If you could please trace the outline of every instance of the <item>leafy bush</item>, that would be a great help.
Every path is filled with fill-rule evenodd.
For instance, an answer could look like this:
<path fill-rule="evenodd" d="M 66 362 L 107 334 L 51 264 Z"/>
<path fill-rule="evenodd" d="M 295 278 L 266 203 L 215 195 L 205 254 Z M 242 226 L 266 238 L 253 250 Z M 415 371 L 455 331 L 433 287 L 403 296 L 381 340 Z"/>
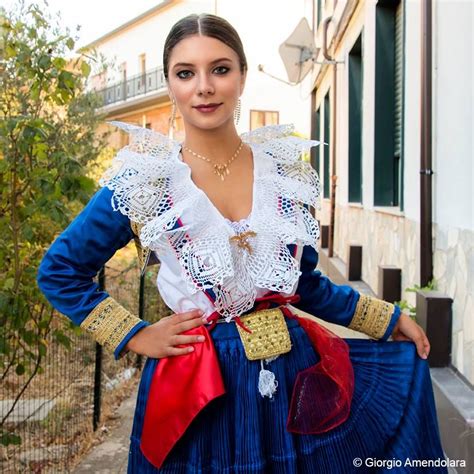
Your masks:
<path fill-rule="evenodd" d="M 3 380 L 13 370 L 26 381 L 16 395 L 17 402 L 35 374 L 42 371 L 41 363 L 47 351 L 46 337 L 52 333 L 54 341 L 67 347 L 71 344 L 68 334 L 72 327 L 51 327 L 53 312 L 36 286 L 37 268 L 46 249 L 88 200 L 95 189 L 95 181 L 87 176 L 106 144 L 106 136 L 97 132 L 98 125 L 104 119 L 96 112 L 101 104 L 97 95 L 87 91 L 87 78 L 90 74 L 93 57 L 75 53 L 75 39 L 58 25 L 60 19 L 52 20 L 38 5 L 21 3 L 12 11 L 0 11 L 0 235 L 0 359 Z M 2 444 L 17 443 L 20 439 L 2 429 Z M 1 421 L 0 428 L 4 425 L 8 412 Z"/>

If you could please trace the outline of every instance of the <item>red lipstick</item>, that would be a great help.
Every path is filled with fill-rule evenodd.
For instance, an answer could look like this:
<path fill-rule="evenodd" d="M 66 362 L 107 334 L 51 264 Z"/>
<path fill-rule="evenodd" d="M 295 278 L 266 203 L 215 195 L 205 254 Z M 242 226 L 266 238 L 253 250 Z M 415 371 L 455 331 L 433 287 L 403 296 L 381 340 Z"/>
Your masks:
<path fill-rule="evenodd" d="M 193 107 L 195 108 L 201 112 L 206 113 L 210 113 L 215 111 L 222 103 L 211 103 L 207 104 L 198 104 L 200 105 Z"/>

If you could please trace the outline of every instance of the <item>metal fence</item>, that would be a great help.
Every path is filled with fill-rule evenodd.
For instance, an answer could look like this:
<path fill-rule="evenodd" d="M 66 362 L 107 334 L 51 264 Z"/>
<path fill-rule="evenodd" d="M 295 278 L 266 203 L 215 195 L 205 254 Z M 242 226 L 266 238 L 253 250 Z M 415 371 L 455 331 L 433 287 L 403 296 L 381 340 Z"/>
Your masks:
<path fill-rule="evenodd" d="M 100 428 L 101 420 L 119 400 L 123 387 L 127 380 L 135 381 L 142 364 L 140 356 L 130 353 L 118 361 L 114 360 L 113 355 L 105 351 L 85 333 L 76 328 L 71 350 L 47 339 L 48 351 L 42 366 L 44 370 L 36 375 L 25 391 L 21 395 L 15 409 L 10 413 L 3 427 L 20 436 L 22 440 L 20 445 L 1 446 L 0 451 L 0 473 L 67 473 L 91 443 L 95 429 Z M 156 288 L 156 266 L 141 278 L 136 264 L 123 268 L 114 268 L 113 259 L 106 268 L 102 278 L 108 293 L 131 311 L 152 322 L 171 313 L 162 301 Z M 10 375 L 1 383 L 0 396 L 0 417 L 4 420 L 28 375 L 28 369 L 24 375 Z M 66 317 L 59 315 L 53 319 L 54 329 L 72 325 Z"/>
<path fill-rule="evenodd" d="M 126 80 L 118 82 L 108 87 L 98 90 L 97 92 L 102 98 L 104 107 L 105 106 L 109 105 L 158 90 L 166 87 L 165 79 L 162 66 L 131 77 Z"/>

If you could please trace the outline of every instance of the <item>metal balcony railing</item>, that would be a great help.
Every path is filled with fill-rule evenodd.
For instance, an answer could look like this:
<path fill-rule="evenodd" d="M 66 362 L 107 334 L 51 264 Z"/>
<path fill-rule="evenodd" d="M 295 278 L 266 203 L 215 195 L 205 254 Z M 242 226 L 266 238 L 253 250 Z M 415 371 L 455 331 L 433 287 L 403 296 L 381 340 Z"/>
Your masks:
<path fill-rule="evenodd" d="M 166 87 L 165 78 L 163 72 L 163 68 L 159 67 L 131 77 L 124 81 L 121 81 L 102 89 L 96 91 L 103 99 L 103 105 L 105 106 L 130 99 L 140 95 L 146 94 L 160 89 Z"/>

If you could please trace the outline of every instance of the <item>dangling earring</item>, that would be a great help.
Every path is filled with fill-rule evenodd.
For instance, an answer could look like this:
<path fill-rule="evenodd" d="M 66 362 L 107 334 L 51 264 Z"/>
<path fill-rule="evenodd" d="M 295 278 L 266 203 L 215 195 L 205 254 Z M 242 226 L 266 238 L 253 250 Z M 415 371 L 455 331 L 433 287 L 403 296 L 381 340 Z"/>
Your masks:
<path fill-rule="evenodd" d="M 239 97 L 237 104 L 237 105 L 234 111 L 234 121 L 236 125 L 240 122 L 239 121 L 241 113 L 241 101 Z"/>
<path fill-rule="evenodd" d="M 169 119 L 168 138 L 173 139 L 175 127 L 176 127 L 175 121 L 176 117 L 176 103 L 173 99 L 172 102 L 172 109 L 171 114 Z"/>

